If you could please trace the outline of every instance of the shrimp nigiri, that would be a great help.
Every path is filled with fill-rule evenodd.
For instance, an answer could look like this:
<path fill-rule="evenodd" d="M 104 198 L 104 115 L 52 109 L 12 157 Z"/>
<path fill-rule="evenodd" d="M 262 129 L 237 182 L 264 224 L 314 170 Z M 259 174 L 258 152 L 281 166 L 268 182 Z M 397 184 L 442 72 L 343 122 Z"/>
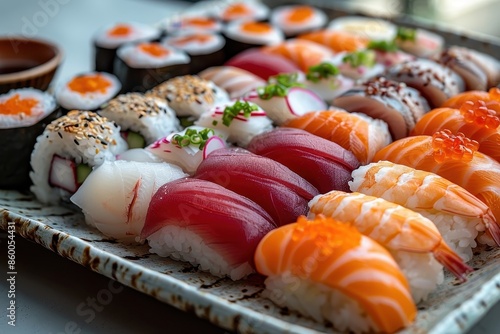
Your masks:
<path fill-rule="evenodd" d="M 380 197 L 415 211 L 433 221 L 447 243 L 466 261 L 472 259 L 472 248 L 476 246 L 475 239 L 482 243 L 483 239 L 478 238 L 478 233 L 488 229 L 496 241 L 500 241 L 500 230 L 490 209 L 482 202 L 463 188 L 433 173 L 414 169 L 403 165 L 396 164 L 386 161 L 380 161 L 359 168 L 352 173 L 353 181 L 349 182 L 351 191 L 359 192 L 372 196 Z"/>
<path fill-rule="evenodd" d="M 291 308 L 318 321 L 330 321 L 338 331 L 355 333 L 370 332 L 392 333 L 409 325 L 414 320 L 417 311 L 408 289 L 408 283 L 390 254 L 376 242 L 362 235 L 353 227 L 336 221 L 330 218 L 318 217 L 312 222 L 301 216 L 296 223 L 287 225 L 274 230 L 267 234 L 258 245 L 255 255 L 255 264 L 259 273 L 268 276 L 265 282 L 267 297 L 279 305 Z"/>
<path fill-rule="evenodd" d="M 448 129 L 436 133 L 432 136 L 423 135 L 404 138 L 390 144 L 375 154 L 373 161 L 386 160 L 418 169 L 435 173 L 464 188 L 489 206 L 498 223 L 500 219 L 500 163 L 492 158 L 477 151 L 479 144 L 461 134 L 453 135 Z"/>
<path fill-rule="evenodd" d="M 437 108 L 428 113 L 416 123 L 411 135 L 432 135 L 436 132 L 447 129 L 454 133 L 462 133 L 469 138 L 475 140 L 479 143 L 479 151 L 499 161 L 500 161 L 500 119 L 492 109 L 488 109 L 484 101 L 480 100 L 475 102 L 471 101 L 465 102 L 459 109 L 447 108 Z"/>
<path fill-rule="evenodd" d="M 462 281 L 466 280 L 466 274 L 472 270 L 446 243 L 433 223 L 418 213 L 383 199 L 355 192 L 350 193 L 334 190 L 322 195 L 315 196 L 309 203 L 310 208 L 309 217 L 321 214 L 353 225 L 363 234 L 375 240 L 392 252 L 398 263 L 408 279 L 415 301 L 425 300 L 427 296 L 443 279 L 442 267 L 435 260 L 443 265 Z"/>
<path fill-rule="evenodd" d="M 331 109 L 324 111 L 312 112 L 290 120 L 282 125 L 285 127 L 291 127 L 305 130 L 313 134 L 336 143 L 346 149 L 352 151 L 361 164 L 366 164 L 371 160 L 376 152 L 387 145 L 391 142 L 391 137 L 386 123 L 380 120 L 377 120 L 363 114 L 353 113 L 349 113 L 339 109 Z"/>

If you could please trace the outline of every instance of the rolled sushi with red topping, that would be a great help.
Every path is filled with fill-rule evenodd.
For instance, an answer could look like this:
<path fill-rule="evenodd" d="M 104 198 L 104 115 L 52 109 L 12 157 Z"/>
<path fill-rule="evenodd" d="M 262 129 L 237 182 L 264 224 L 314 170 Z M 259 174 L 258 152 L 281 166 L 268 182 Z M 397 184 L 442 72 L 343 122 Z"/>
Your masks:
<path fill-rule="evenodd" d="M 46 125 L 59 116 L 60 111 L 56 106 L 55 98 L 47 93 L 31 88 L 20 89 L 12 90 L 5 94 L 0 94 L 0 157 L 0 188 L 28 188 L 31 182 L 29 176 L 30 166 L 29 164 L 31 153 L 36 142 L 36 138 L 42 133 Z"/>
<path fill-rule="evenodd" d="M 327 23 L 328 17 L 322 10 L 309 5 L 284 5 L 276 8 L 272 11 L 270 21 L 271 23 L 281 29 L 287 37 L 292 37 L 302 33 L 306 33 L 323 27 Z"/>
<path fill-rule="evenodd" d="M 217 33 L 221 31 L 223 27 L 221 22 L 215 18 L 205 16 L 197 15 L 185 15 L 183 16 L 174 18 L 170 20 L 166 23 L 165 30 L 167 35 L 182 35 L 188 33 Z"/>
<path fill-rule="evenodd" d="M 224 62 L 225 58 L 224 52 L 225 40 L 221 35 L 214 33 L 200 32 L 202 33 L 189 33 L 184 35 L 167 37 L 162 41 L 166 44 L 183 51 L 191 57 L 189 68 L 189 73 L 195 74 L 208 67 L 222 64 Z"/>
<path fill-rule="evenodd" d="M 173 77 L 187 74 L 189 71 L 190 58 L 185 52 L 159 42 L 141 42 L 136 44 L 128 44 L 118 49 L 115 64 L 114 72 L 119 79 L 123 84 L 122 92 L 128 92 L 135 91 L 144 92 Z"/>
<path fill-rule="evenodd" d="M 160 30 L 154 27 L 148 25 L 131 22 L 129 23 L 116 23 L 103 27 L 95 34 L 93 38 L 95 50 L 95 71 L 102 71 L 112 73 L 117 49 L 124 44 L 133 42 L 154 40 L 159 38 L 161 34 Z"/>
<path fill-rule="evenodd" d="M 232 21 L 239 21 L 246 20 L 261 21 L 265 20 L 268 16 L 270 11 L 268 7 L 262 3 L 258 1 L 235 1 L 226 4 L 222 9 L 215 9 L 215 16 L 226 23 Z"/>
<path fill-rule="evenodd" d="M 122 135 L 127 142 L 129 149 L 138 148 L 144 148 L 163 136 L 176 132 L 181 130 L 180 123 L 173 110 L 170 108 L 165 100 L 157 97 L 148 96 L 138 93 L 129 93 L 120 95 L 104 105 L 99 114 L 120 125 Z"/>
<path fill-rule="evenodd" d="M 73 109 L 95 111 L 103 104 L 115 97 L 119 92 L 121 88 L 121 83 L 115 75 L 104 72 L 90 72 L 77 75 L 72 78 L 58 87 L 55 94 L 57 101 L 64 110 L 62 111 L 68 111 Z"/>
<path fill-rule="evenodd" d="M 269 45 L 273 45 L 281 43 L 284 39 L 284 34 L 280 29 L 269 23 L 252 21 L 234 21 L 226 25 L 223 31 L 223 35 L 225 36 L 227 43 L 226 50 L 226 58 L 228 59 L 236 55 L 245 50 L 255 47 L 259 47 Z"/>
<path fill-rule="evenodd" d="M 66 115 L 52 121 L 38 138 L 31 156 L 31 163 L 32 171 L 30 175 L 33 184 L 30 189 L 39 201 L 45 204 L 57 205 L 61 202 L 67 202 L 71 196 L 75 193 L 95 166 L 101 165 L 106 160 L 114 161 L 116 155 L 127 150 L 127 144 L 120 134 L 120 129 L 118 125 L 93 112 L 73 110 Z"/>

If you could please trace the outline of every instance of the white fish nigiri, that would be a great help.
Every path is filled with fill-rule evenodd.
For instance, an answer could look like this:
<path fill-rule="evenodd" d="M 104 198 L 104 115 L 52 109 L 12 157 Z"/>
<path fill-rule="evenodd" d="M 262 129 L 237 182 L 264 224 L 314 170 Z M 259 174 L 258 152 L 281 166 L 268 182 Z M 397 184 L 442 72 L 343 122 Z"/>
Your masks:
<path fill-rule="evenodd" d="M 211 152 L 216 149 L 223 148 L 227 145 L 225 139 L 228 135 L 217 130 L 212 129 L 199 126 L 190 126 L 180 132 L 171 134 L 158 140 L 154 143 L 145 148 L 163 161 L 178 165 L 188 174 L 193 174 L 196 170 L 203 159 Z"/>
<path fill-rule="evenodd" d="M 152 197 L 159 187 L 168 182 L 187 176 L 179 167 L 166 163 L 155 163 L 120 161 L 106 162 L 93 171 L 78 190 L 70 199 L 75 204 L 82 209 L 87 224 L 95 227 L 106 236 L 126 242 L 133 242 L 140 234 L 144 224 L 148 208 Z"/>
<path fill-rule="evenodd" d="M 264 132 L 272 130 L 273 126 L 272 121 L 267 115 L 265 111 L 255 104 L 246 101 L 238 100 L 231 102 L 218 105 L 209 111 L 202 114 L 195 124 L 199 126 L 210 127 L 227 134 L 227 141 L 236 144 L 241 147 L 246 147 L 253 137 Z"/>

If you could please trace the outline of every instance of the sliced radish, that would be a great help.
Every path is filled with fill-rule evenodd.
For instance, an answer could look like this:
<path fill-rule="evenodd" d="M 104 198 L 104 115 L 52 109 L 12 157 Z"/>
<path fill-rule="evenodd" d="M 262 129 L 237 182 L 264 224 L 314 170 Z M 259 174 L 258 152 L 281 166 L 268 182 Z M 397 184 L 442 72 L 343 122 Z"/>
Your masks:
<path fill-rule="evenodd" d="M 77 172 L 76 170 L 77 166 L 75 162 L 71 160 L 63 158 L 57 155 L 53 155 L 50 168 L 49 175 L 49 183 L 51 186 L 63 189 L 71 193 L 75 193 L 78 188 L 77 176 Z"/>
<path fill-rule="evenodd" d="M 285 98 L 288 108 L 293 115 L 297 116 L 301 116 L 309 112 L 316 111 L 326 110 L 328 107 L 324 100 L 320 97 L 314 92 L 308 89 L 300 87 L 292 87 Z"/>
<path fill-rule="evenodd" d="M 226 146 L 225 142 L 220 137 L 216 136 L 212 136 L 207 140 L 203 149 L 203 159 L 206 159 L 207 156 L 214 151 L 218 149 L 225 148 Z"/>

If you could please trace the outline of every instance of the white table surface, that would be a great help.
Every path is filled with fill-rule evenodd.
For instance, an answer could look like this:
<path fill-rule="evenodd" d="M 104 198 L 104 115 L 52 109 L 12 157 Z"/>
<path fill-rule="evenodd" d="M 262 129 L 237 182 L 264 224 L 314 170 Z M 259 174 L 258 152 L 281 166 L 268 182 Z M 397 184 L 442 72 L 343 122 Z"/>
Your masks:
<path fill-rule="evenodd" d="M 61 257 L 42 247 L 17 237 L 17 289 L 16 294 L 17 312 L 16 327 L 7 326 L 6 305 L 8 287 L 5 278 L 0 279 L 0 333 L 213 333 L 223 334 L 227 332 L 189 314 L 180 311 L 98 274 Z M 64 80 L 77 73 L 91 70 L 93 65 L 91 38 L 96 29 L 103 25 L 116 21 L 135 21 L 147 23 L 154 23 L 187 7 L 190 3 L 172 1 L 106 0 L 0 0 L 0 35 L 20 34 L 49 39 L 58 43 L 64 49 L 64 62 L 56 76 L 56 81 Z M 497 304 L 468 334 L 500 334 L 500 304 Z M 6 234 L 0 230 L 0 272 L 7 273 Z M 115 292 L 112 299 L 104 305 L 99 303 L 94 307 L 90 306 L 102 290 L 111 289 Z"/>

